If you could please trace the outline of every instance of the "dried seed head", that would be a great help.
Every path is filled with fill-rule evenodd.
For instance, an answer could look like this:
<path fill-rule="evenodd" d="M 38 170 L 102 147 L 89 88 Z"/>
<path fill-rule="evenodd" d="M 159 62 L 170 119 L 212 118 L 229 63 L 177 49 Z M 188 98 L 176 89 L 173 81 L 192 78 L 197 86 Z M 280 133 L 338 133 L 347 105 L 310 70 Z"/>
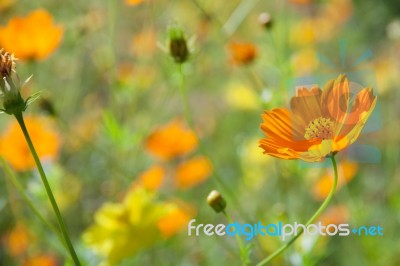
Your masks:
<path fill-rule="evenodd" d="M 1 78 L 8 77 L 10 77 L 12 73 L 15 69 L 15 63 L 16 59 L 13 54 L 9 54 L 11 53 L 4 51 L 1 47 L 0 52 L 0 72 Z"/>

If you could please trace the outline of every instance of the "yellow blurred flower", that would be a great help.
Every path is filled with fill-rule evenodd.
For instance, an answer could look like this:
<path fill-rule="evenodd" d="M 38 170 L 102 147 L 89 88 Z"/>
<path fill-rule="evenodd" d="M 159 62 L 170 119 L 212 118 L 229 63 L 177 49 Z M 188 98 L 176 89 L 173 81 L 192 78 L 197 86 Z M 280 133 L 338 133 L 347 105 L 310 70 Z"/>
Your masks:
<path fill-rule="evenodd" d="M 97 133 L 98 133 L 100 122 L 102 118 L 102 111 L 93 105 L 91 105 L 92 109 L 90 110 L 85 109 L 79 117 L 74 118 L 74 124 L 71 128 L 66 137 L 66 143 L 65 147 L 70 150 L 75 151 L 80 149 L 84 144 L 92 142 L 95 138 Z"/>
<path fill-rule="evenodd" d="M 15 3 L 15 0 L 0 0 L 0 11 L 6 10 L 8 8 Z"/>
<path fill-rule="evenodd" d="M 329 41 L 337 35 L 339 29 L 339 25 L 325 16 L 318 16 L 320 17 L 311 18 L 303 20 L 298 22 L 291 28 L 290 35 L 290 39 L 292 44 L 299 46 L 304 46 L 309 47 L 319 42 Z"/>
<path fill-rule="evenodd" d="M 330 170 L 325 172 L 325 173 L 321 178 L 317 180 L 313 187 L 313 195 L 316 199 L 320 200 L 324 200 L 328 195 L 332 187 L 333 183 L 333 172 Z M 356 174 L 358 170 L 358 164 L 344 160 L 338 164 L 338 171 L 339 173 L 337 186 L 336 191 L 337 191 L 346 184 L 351 181 Z"/>
<path fill-rule="evenodd" d="M 2 47 L 9 52 L 14 53 L 16 57 L 23 60 L 34 59 L 46 59 L 60 44 L 63 33 L 63 28 L 60 26 L 53 25 L 53 18 L 50 13 L 43 9 L 38 9 L 30 13 L 25 17 L 15 17 L 11 19 L 5 27 L 0 27 L 0 47 Z"/>
<path fill-rule="evenodd" d="M 145 144 L 147 150 L 153 155 L 161 159 L 167 160 L 187 154 L 194 150 L 198 146 L 198 141 L 196 135 L 193 131 L 186 127 L 182 121 L 179 120 L 175 120 L 157 129 L 151 133 L 147 140 Z"/>
<path fill-rule="evenodd" d="M 20 171 L 29 170 L 35 168 L 35 163 L 22 132 L 16 120 L 12 120 L 5 132 L 0 136 L 0 156 L 7 160 L 15 170 Z M 26 116 L 25 119 L 25 123 L 36 150 L 40 159 L 45 160 L 54 160 L 58 155 L 61 142 L 60 137 L 54 126 L 53 122 L 50 118 L 30 116 Z"/>
<path fill-rule="evenodd" d="M 257 55 L 257 50 L 256 46 L 252 43 L 248 42 L 232 42 L 228 45 L 228 49 L 230 53 L 231 59 L 230 57 L 230 62 L 235 65 L 245 65 L 249 64 L 253 62 Z"/>
<path fill-rule="evenodd" d="M 57 260 L 54 256 L 45 254 L 41 254 L 43 255 L 38 255 L 27 259 L 24 261 L 23 266 L 56 266 L 58 265 Z"/>
<path fill-rule="evenodd" d="M 186 218 L 180 213 L 176 213 L 178 206 L 172 203 L 159 202 L 155 198 L 155 194 L 141 187 L 136 187 L 128 191 L 122 203 L 106 203 L 95 213 L 95 222 L 83 235 L 83 239 L 85 243 L 93 248 L 97 252 L 104 256 L 104 260 L 102 265 L 106 266 L 116 265 L 125 258 L 132 256 L 140 250 L 148 247 L 167 236 L 170 236 L 178 231 Z M 169 219 L 176 216 L 179 219 L 173 220 Z"/>
<path fill-rule="evenodd" d="M 311 19 L 304 19 L 306 20 L 301 20 L 295 23 L 292 28 L 290 34 L 290 39 L 292 43 L 297 45 L 304 46 L 314 44 L 316 41 L 316 35 L 314 21 Z"/>
<path fill-rule="evenodd" d="M 353 12 L 353 5 L 352 0 L 330 0 L 322 7 L 321 14 L 321 18 L 325 18 L 333 23 L 333 24 L 340 25 L 344 23 L 352 16 Z"/>
<path fill-rule="evenodd" d="M 307 49 L 302 49 L 294 54 L 291 58 L 291 64 L 295 74 L 298 75 L 305 75 L 310 74 L 314 72 L 318 66 L 319 61 L 315 49 L 311 48 L 305 48 Z"/>
<path fill-rule="evenodd" d="M 205 181 L 211 174 L 212 170 L 211 162 L 207 158 L 202 156 L 200 156 L 187 160 L 178 165 L 176 171 L 176 180 L 175 180 L 177 188 L 185 189 L 190 188 L 200 183 Z"/>
<path fill-rule="evenodd" d="M 242 84 L 238 84 L 236 83 L 234 84 L 230 84 L 226 90 L 225 91 L 225 98 L 228 104 L 234 108 L 242 110 L 254 110 L 259 108 L 259 103 L 257 94 L 250 88 Z"/>
<path fill-rule="evenodd" d="M 137 57 L 144 56 L 149 56 L 153 55 L 157 47 L 156 45 L 157 43 L 157 36 L 155 30 L 151 28 L 147 29 L 146 29 L 134 36 L 133 41 L 132 39 L 131 49 L 134 55 L 139 56 Z"/>
<path fill-rule="evenodd" d="M 125 4 L 132 6 L 135 6 L 140 4 L 145 0 L 125 0 Z"/>

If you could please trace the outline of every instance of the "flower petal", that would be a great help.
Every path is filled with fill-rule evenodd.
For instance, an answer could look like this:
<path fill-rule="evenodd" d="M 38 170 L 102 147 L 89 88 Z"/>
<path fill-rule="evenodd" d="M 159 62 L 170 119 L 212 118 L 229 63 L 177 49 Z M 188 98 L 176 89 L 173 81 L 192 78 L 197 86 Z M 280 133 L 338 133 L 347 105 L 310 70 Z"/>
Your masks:
<path fill-rule="evenodd" d="M 278 142 L 276 140 L 268 139 L 261 139 L 259 142 L 259 146 L 263 149 L 265 154 L 268 154 L 275 157 L 286 159 L 295 159 L 299 158 L 299 154 L 308 150 L 310 146 L 310 142 L 305 140 L 301 141 L 296 141 L 292 140 L 291 142 L 282 141 Z"/>
<path fill-rule="evenodd" d="M 269 139 L 274 139 L 278 141 L 282 139 L 289 142 L 296 140 L 304 140 L 304 129 L 302 129 L 298 122 L 295 121 L 291 116 L 289 110 L 282 108 L 277 108 L 270 111 L 266 111 L 262 116 L 263 120 L 264 120 L 261 126 L 262 131 L 267 135 Z"/>
<path fill-rule="evenodd" d="M 350 94 L 349 83 L 347 79 L 346 75 L 341 75 L 335 80 L 337 81 L 332 80 L 328 82 L 323 91 L 321 99 L 321 105 L 323 109 L 323 113 L 325 118 L 330 118 L 337 124 L 336 135 L 342 126 L 348 110 Z"/>
<path fill-rule="evenodd" d="M 346 121 L 346 123 L 343 127 L 341 132 L 336 141 L 338 146 L 339 150 L 343 149 L 356 141 L 365 125 L 369 117 L 373 111 L 376 105 L 377 97 L 372 95 L 372 89 L 363 89 L 357 96 L 354 104 L 353 105 L 352 112 L 349 117 Z M 353 115 L 358 118 L 356 123 L 353 122 Z M 347 124 L 348 120 L 350 124 Z"/>
<path fill-rule="evenodd" d="M 313 87 L 310 89 L 303 87 L 296 90 L 296 96 L 291 99 L 290 104 L 291 109 L 293 114 L 293 118 L 295 121 L 299 121 L 302 126 L 305 130 L 309 123 L 315 119 L 322 116 L 321 101 L 321 97 L 322 91 L 317 87 Z"/>
<path fill-rule="evenodd" d="M 331 152 L 335 150 L 336 146 L 336 144 L 333 140 L 329 139 L 325 140 L 322 140 L 322 142 L 318 144 L 313 145 L 309 148 L 307 152 L 304 152 L 299 155 L 299 158 L 305 161 L 310 162 L 319 162 L 324 160 L 326 156 L 330 154 Z"/>

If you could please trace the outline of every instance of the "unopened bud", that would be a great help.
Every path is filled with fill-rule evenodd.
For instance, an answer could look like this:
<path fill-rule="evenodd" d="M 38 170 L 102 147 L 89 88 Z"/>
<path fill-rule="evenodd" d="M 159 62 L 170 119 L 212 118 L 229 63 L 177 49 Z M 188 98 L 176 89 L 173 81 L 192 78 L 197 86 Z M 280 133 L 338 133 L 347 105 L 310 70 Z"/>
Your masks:
<path fill-rule="evenodd" d="M 188 58 L 189 54 L 189 52 L 186 39 L 185 39 L 183 31 L 180 27 L 171 27 L 169 30 L 169 51 L 171 55 L 174 59 L 176 63 L 181 63 L 185 62 Z"/>
<path fill-rule="evenodd" d="M 263 27 L 266 29 L 270 29 L 273 24 L 273 21 L 271 15 L 265 11 L 258 16 L 258 23 Z"/>
<path fill-rule="evenodd" d="M 226 202 L 222 196 L 218 191 L 214 190 L 210 192 L 207 198 L 207 202 L 209 206 L 210 206 L 218 213 L 224 211 L 226 207 Z"/>

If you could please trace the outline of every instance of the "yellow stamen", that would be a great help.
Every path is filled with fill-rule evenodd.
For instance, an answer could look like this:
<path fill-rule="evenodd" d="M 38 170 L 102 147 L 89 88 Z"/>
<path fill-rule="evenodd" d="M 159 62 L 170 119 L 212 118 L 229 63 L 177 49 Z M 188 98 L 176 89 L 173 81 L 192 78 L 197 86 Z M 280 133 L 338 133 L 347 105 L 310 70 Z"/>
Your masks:
<path fill-rule="evenodd" d="M 334 127 L 334 123 L 331 119 L 322 117 L 319 117 L 310 122 L 307 128 L 306 129 L 304 137 L 306 140 L 315 139 L 320 139 L 324 140 L 326 139 L 330 139 L 333 137 Z"/>

